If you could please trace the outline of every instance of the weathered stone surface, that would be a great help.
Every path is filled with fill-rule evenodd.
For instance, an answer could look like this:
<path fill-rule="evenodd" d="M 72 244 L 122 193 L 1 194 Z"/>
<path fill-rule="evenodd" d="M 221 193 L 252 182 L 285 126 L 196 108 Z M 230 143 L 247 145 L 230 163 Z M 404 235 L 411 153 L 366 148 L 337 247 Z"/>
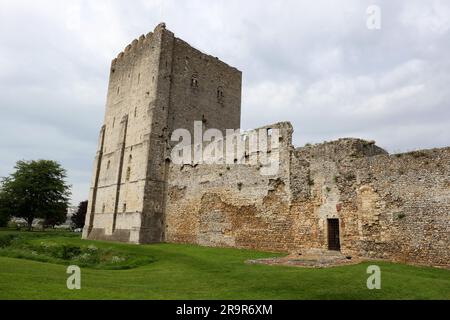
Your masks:
<path fill-rule="evenodd" d="M 241 72 L 210 56 L 204 54 L 193 48 L 166 29 L 164 24 L 159 24 L 153 32 L 136 40 L 112 61 L 104 124 L 101 132 L 95 164 L 86 224 L 83 234 L 84 238 L 99 239 L 109 238 L 138 243 L 158 242 L 165 240 L 165 205 L 167 181 L 167 159 L 170 146 L 168 141 L 170 133 L 177 128 L 184 128 L 192 130 L 194 121 L 204 121 L 205 128 L 238 129 L 240 123 Z M 114 234 L 121 230 L 130 230 L 129 239 Z M 224 101 L 217 102 L 217 91 L 219 86 L 224 94 Z M 196 84 L 191 83 L 195 77 Z"/>
<path fill-rule="evenodd" d="M 450 265 L 450 245 L 450 189 L 447 182 L 450 176 L 450 148 L 421 151 L 404 154 L 390 155 L 380 151 L 370 155 L 363 151 L 355 153 L 353 144 L 359 144 L 362 149 L 366 142 L 350 139 L 310 147 L 297 149 L 294 153 L 294 157 L 302 160 L 304 165 L 293 169 L 299 177 L 292 180 L 295 195 L 292 208 L 297 212 L 305 214 L 299 223 L 303 234 L 299 243 L 300 248 L 316 247 L 326 249 L 327 243 L 325 218 L 340 218 L 342 253 L 350 255 L 405 262 L 435 265 Z M 305 185 L 305 171 L 309 172 L 310 192 L 305 194 L 300 185 Z M 305 224 L 314 226 L 310 234 L 307 233 L 308 228 L 301 228 Z M 334 144 L 336 151 L 329 152 Z"/>
<path fill-rule="evenodd" d="M 294 256 L 309 250 L 328 251 L 328 219 L 339 219 L 339 238 L 343 257 L 379 259 L 431 265 L 450 266 L 450 148 L 427 150 L 391 156 L 372 141 L 346 139 L 295 149 L 292 143 L 292 126 L 288 122 L 265 126 L 263 130 L 280 129 L 280 146 L 264 154 L 253 152 L 248 147 L 246 159 L 233 165 L 175 165 L 168 160 L 172 145 L 169 141 L 170 132 L 181 127 L 193 132 L 193 121 L 202 121 L 203 128 L 236 129 L 240 127 L 241 72 L 210 56 L 201 53 L 173 35 L 160 24 L 153 32 L 136 40 L 112 62 L 105 121 L 101 131 L 96 157 L 84 238 L 120 241 L 135 243 L 171 242 L 289 252 Z M 265 156 L 279 156 L 279 170 L 271 175 L 262 175 L 262 166 L 252 161 Z M 293 259 L 308 264 L 307 259 Z M 325 258 L 318 262 L 328 263 Z"/>

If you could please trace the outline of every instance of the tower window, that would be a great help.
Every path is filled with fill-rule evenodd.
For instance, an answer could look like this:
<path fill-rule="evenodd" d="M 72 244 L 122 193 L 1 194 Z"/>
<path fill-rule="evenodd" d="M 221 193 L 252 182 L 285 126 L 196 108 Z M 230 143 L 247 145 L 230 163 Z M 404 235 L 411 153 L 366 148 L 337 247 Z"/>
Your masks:
<path fill-rule="evenodd" d="M 131 163 L 133 158 L 131 154 L 129 156 L 129 163 Z"/>
<path fill-rule="evenodd" d="M 191 87 L 196 88 L 198 88 L 198 73 L 194 73 L 191 78 Z"/>
<path fill-rule="evenodd" d="M 218 87 L 217 92 L 217 100 L 221 105 L 224 101 L 224 91 L 222 87 Z"/>
<path fill-rule="evenodd" d="M 129 167 L 127 168 L 126 177 L 126 181 L 129 181 L 130 180 L 131 172 L 131 168 Z"/>
<path fill-rule="evenodd" d="M 105 204 L 103 204 L 102 209 L 102 213 L 105 213 L 105 207 L 106 209 Z"/>
<path fill-rule="evenodd" d="M 135 107 L 134 112 L 134 116 L 136 119 L 137 115 L 137 107 Z"/>
<path fill-rule="evenodd" d="M 125 214 L 127 209 L 127 205 L 125 202 L 123 205 L 123 211 Z"/>
<path fill-rule="evenodd" d="M 107 165 L 107 170 L 109 170 L 111 162 L 111 161 L 108 160 Z"/>

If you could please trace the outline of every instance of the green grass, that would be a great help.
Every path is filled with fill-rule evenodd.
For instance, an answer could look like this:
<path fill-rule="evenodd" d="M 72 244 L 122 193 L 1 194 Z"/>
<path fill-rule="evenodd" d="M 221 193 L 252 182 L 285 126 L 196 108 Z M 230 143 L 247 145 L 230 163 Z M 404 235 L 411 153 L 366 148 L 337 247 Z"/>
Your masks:
<path fill-rule="evenodd" d="M 100 251 L 111 252 L 132 258 L 123 263 L 127 270 L 108 270 L 106 265 L 92 264 L 82 268 L 81 281 L 81 290 L 68 290 L 66 286 L 66 265 L 73 264 L 69 257 L 65 260 L 43 253 L 47 262 L 35 261 L 40 254 L 18 258 L 3 255 L 10 255 L 11 244 L 0 242 L 4 251 L 0 255 L 0 299 L 450 299 L 450 270 L 411 266 L 381 262 L 374 262 L 328 269 L 305 269 L 301 268 L 244 264 L 245 260 L 274 256 L 274 254 L 243 250 L 209 248 L 187 245 L 165 244 L 138 246 L 105 242 L 83 241 L 76 235 L 58 232 L 21 233 L 2 230 L 0 234 L 0 239 L 10 236 L 20 237 L 20 245 L 26 248 L 26 244 L 33 246 L 50 243 L 81 248 L 93 245 Z M 367 277 L 366 270 L 371 263 L 380 266 L 382 271 L 382 290 L 367 290 L 366 283 Z M 134 264 L 135 258 L 144 263 Z"/>
<path fill-rule="evenodd" d="M 75 234 L 63 233 L 18 233 L 4 232 L 0 234 L 0 256 L 14 258 L 25 259 L 56 264 L 71 265 L 76 265 L 80 267 L 99 269 L 122 270 L 134 268 L 154 262 L 154 258 L 148 255 L 131 253 L 126 250 L 117 250 L 113 244 L 108 247 L 99 247 L 93 244 L 89 244 L 85 242 L 79 243 L 73 241 L 80 238 Z"/>

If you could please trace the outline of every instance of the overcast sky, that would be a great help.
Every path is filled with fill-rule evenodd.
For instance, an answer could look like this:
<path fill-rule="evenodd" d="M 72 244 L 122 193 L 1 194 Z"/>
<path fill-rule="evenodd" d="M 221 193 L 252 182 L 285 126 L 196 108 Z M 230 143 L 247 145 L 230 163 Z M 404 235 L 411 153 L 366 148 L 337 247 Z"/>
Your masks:
<path fill-rule="evenodd" d="M 281 121 L 290 120 L 295 127 L 294 142 L 297 146 L 345 137 L 358 137 L 377 141 L 378 145 L 392 152 L 448 146 L 450 138 L 450 0 L 395 0 L 381 1 L 347 0 L 281 1 L 203 0 L 142 0 L 138 1 L 0 0 L 0 176 L 9 175 L 17 159 L 55 159 L 68 169 L 69 181 L 73 186 L 73 204 L 87 198 L 98 134 L 103 119 L 110 61 L 135 38 L 152 30 L 161 20 L 180 38 L 206 53 L 214 55 L 243 71 L 243 94 L 242 117 L 243 130 Z M 367 29 L 367 9 L 373 3 L 381 8 L 381 30 Z"/>

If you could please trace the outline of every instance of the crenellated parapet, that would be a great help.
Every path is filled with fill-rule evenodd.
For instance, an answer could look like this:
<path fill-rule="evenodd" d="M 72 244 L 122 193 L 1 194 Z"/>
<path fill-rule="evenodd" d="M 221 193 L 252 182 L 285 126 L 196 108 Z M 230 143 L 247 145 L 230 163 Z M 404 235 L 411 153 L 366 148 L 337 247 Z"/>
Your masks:
<path fill-rule="evenodd" d="M 155 35 L 161 33 L 166 27 L 165 23 L 161 23 L 156 26 L 153 32 L 150 32 L 145 35 L 143 34 L 138 38 L 133 40 L 131 43 L 126 46 L 124 50 L 119 53 L 116 58 L 112 60 L 112 67 L 118 63 L 123 59 L 128 56 L 137 52 L 137 50 L 141 49 L 147 46 L 152 43 L 155 39 Z"/>

